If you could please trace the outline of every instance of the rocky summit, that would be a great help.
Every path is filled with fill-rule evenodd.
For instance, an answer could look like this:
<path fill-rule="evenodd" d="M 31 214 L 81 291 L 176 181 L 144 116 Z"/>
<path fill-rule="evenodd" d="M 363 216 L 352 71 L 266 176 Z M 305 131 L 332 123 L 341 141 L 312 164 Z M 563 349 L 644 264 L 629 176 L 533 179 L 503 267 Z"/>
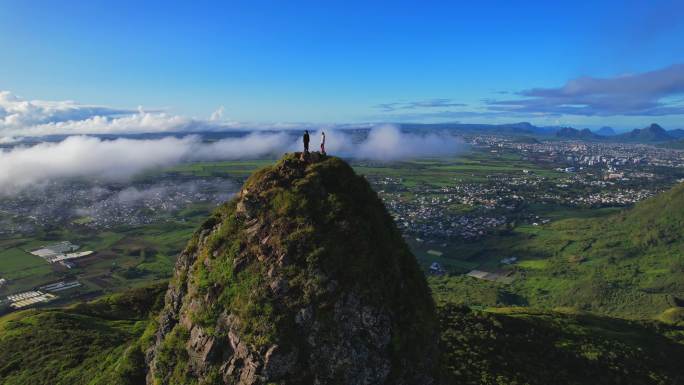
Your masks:
<path fill-rule="evenodd" d="M 274 165 L 258 171 L 247 180 L 236 198 L 222 205 L 197 231 L 177 261 L 174 274 L 165 296 L 165 305 L 158 319 L 156 340 L 147 352 L 147 384 L 433 384 L 438 366 L 438 325 L 433 301 L 421 270 L 379 198 L 366 181 L 341 159 L 313 153 L 305 157 L 297 153 L 286 155 Z"/>

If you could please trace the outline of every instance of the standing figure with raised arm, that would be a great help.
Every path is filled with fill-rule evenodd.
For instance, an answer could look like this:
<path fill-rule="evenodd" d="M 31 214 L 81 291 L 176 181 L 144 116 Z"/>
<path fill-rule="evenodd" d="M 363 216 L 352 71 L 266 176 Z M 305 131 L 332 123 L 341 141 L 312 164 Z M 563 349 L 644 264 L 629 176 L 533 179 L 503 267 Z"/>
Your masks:
<path fill-rule="evenodd" d="M 325 132 L 322 131 L 321 134 L 321 139 L 320 146 L 321 154 L 325 155 L 326 154 L 325 149 L 325 143 L 326 137 Z"/>

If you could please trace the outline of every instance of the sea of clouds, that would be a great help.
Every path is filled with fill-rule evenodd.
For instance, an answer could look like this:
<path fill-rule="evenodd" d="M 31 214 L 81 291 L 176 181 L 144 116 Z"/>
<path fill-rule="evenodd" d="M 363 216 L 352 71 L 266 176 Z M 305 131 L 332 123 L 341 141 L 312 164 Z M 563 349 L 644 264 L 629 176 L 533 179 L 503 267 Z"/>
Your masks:
<path fill-rule="evenodd" d="M 94 106 L 85 106 L 70 102 L 25 101 L 5 92 L 0 94 L 0 143 L 10 147 L 0 150 L 0 193 L 10 193 L 47 181 L 80 177 L 91 177 L 103 180 L 123 180 L 146 170 L 172 166 L 183 162 L 250 159 L 281 155 L 286 152 L 301 150 L 301 137 L 287 130 L 263 132 L 255 131 L 249 134 L 208 142 L 192 132 L 231 130 L 230 123 L 221 122 L 221 113 L 217 112 L 209 120 L 203 121 L 153 112 L 120 110 Z M 326 129 L 326 149 L 328 153 L 348 158 L 390 161 L 415 158 L 453 155 L 462 150 L 464 145 L 459 138 L 446 134 L 419 134 L 403 132 L 393 125 L 380 125 L 372 128 L 364 140 L 355 141 L 350 131 Z M 130 138 L 104 139 L 88 134 L 105 134 L 155 133 L 188 132 L 185 136 L 170 136 L 152 139 L 134 139 Z M 22 144 L 21 138 L 49 134 L 68 135 L 60 141 Z M 320 130 L 311 130 L 311 150 L 318 150 Z"/>

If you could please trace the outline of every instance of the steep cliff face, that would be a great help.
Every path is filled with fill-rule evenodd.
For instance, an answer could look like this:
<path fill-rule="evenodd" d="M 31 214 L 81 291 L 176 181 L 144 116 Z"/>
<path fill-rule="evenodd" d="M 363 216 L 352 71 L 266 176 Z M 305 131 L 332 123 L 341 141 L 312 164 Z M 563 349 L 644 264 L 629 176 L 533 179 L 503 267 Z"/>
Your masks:
<path fill-rule="evenodd" d="M 422 273 L 381 202 L 365 180 L 338 158 L 316 156 L 305 162 L 295 155 L 287 155 L 275 165 L 261 170 L 248 179 L 237 198 L 225 204 L 201 226 L 178 259 L 174 276 L 166 294 L 164 311 L 160 314 L 156 343 L 147 353 L 149 384 L 433 384 L 438 360 L 437 343 L 438 328 L 432 299 Z"/>

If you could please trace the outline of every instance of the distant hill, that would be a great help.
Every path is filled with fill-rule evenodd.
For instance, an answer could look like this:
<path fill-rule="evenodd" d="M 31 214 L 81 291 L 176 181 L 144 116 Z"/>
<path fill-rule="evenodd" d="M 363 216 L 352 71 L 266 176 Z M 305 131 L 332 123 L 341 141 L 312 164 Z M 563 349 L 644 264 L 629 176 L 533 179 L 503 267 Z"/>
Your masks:
<path fill-rule="evenodd" d="M 684 183 L 680 183 L 668 191 L 638 204 L 631 210 L 626 211 L 615 219 L 615 225 L 622 227 L 631 234 L 631 239 L 639 246 L 645 247 L 659 245 L 666 245 L 684 240 Z"/>
<path fill-rule="evenodd" d="M 613 139 L 618 141 L 640 143 L 652 143 L 669 141 L 676 138 L 667 133 L 667 131 L 657 124 L 654 123 L 649 126 L 641 129 L 635 129 L 630 132 L 614 136 Z"/>
<path fill-rule="evenodd" d="M 563 385 L 610 385 L 627 384 L 634 385 L 681 384 L 684 379 L 680 360 L 684 359 L 683 328 L 651 322 L 633 322 L 569 311 L 542 311 L 519 307 L 492 309 L 488 311 L 478 311 L 465 307 L 446 305 L 440 309 L 442 332 L 442 358 L 446 378 L 443 384 L 473 384 L 488 385 L 511 384 L 544 385 L 556 384 Z M 665 333 L 675 338 L 662 338 Z"/>
<path fill-rule="evenodd" d="M 490 256 L 498 259 L 502 255 L 522 256 L 523 261 L 518 263 L 515 283 L 507 287 L 491 285 L 467 278 L 456 276 L 432 280 L 433 294 L 442 301 L 478 306 L 520 305 L 541 308 L 569 307 L 606 315 L 637 319 L 670 318 L 674 314 L 684 314 L 684 184 L 678 184 L 670 190 L 622 210 L 595 210 L 591 217 L 577 217 L 554 221 L 544 226 L 515 229 L 509 234 L 494 235 L 479 242 L 472 254 L 463 247 L 462 258 Z"/>
<path fill-rule="evenodd" d="M 442 130 L 466 134 L 484 134 L 518 136 L 536 137 L 540 138 L 554 136 L 561 139 L 595 141 L 602 140 L 614 142 L 637 143 L 662 143 L 684 138 L 684 129 L 666 130 L 654 123 L 647 127 L 630 131 L 618 135 L 613 128 L 606 126 L 594 131 L 587 129 L 578 129 L 571 127 L 546 126 L 542 127 L 534 125 L 528 122 L 520 122 L 519 123 L 493 124 L 436 123 L 432 124 L 408 123 L 398 124 L 402 129 L 416 132 Z"/>
<path fill-rule="evenodd" d="M 600 128 L 599 129 L 594 131 L 595 134 L 603 136 L 613 136 L 617 134 L 612 127 L 605 126 Z"/>
<path fill-rule="evenodd" d="M 167 284 L 163 284 L 130 290 L 124 293 L 111 295 L 92 302 L 61 309 L 28 310 L 12 313 L 0 318 L 0 382 L 4 385 L 79 385 L 98 384 L 145 385 L 145 351 L 151 343 L 154 331 L 154 324 L 149 317 L 160 310 Z"/>
<path fill-rule="evenodd" d="M 684 129 L 676 129 L 672 130 L 669 130 L 667 131 L 668 135 L 669 135 L 677 139 L 684 139 Z"/>
<path fill-rule="evenodd" d="M 565 139 L 582 140 L 598 140 L 605 139 L 605 137 L 598 135 L 594 133 L 588 129 L 584 129 L 580 130 L 570 127 L 564 127 L 556 132 L 556 137 Z"/>
<path fill-rule="evenodd" d="M 498 124 L 475 124 L 453 123 L 442 123 L 428 124 L 410 123 L 398 124 L 403 129 L 420 132 L 422 130 L 428 131 L 435 130 L 448 130 L 462 133 L 479 134 L 518 135 L 553 135 L 557 129 L 556 127 L 541 127 L 535 126 L 528 122 L 518 122 L 520 123 Z"/>

